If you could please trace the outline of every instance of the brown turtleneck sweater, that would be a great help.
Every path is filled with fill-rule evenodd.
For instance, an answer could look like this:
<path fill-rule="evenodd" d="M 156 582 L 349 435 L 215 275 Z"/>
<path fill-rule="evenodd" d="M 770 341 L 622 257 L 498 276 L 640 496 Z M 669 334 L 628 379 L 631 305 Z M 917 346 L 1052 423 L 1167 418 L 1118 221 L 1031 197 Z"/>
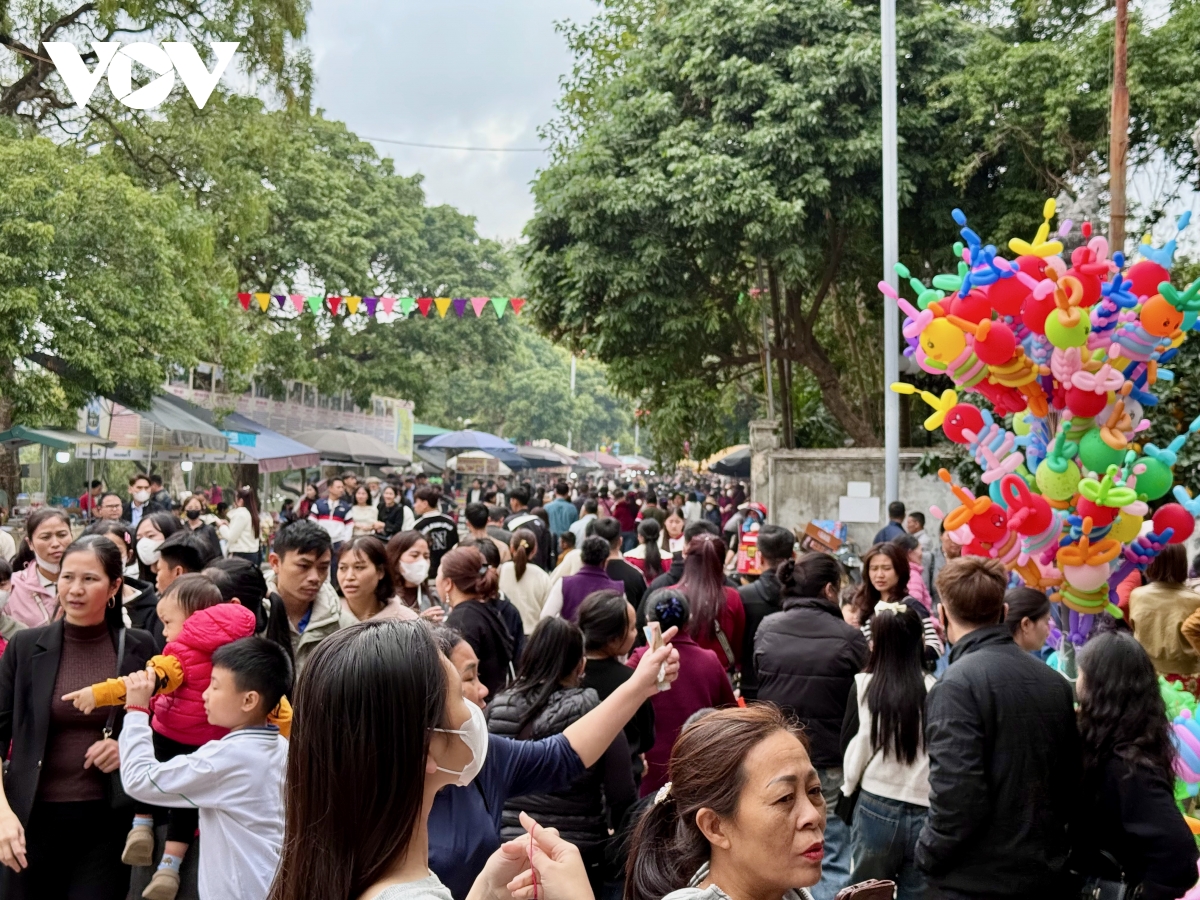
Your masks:
<path fill-rule="evenodd" d="M 110 709 L 98 708 L 87 716 L 59 698 L 66 694 L 115 676 L 117 666 L 116 653 L 106 624 L 78 627 L 65 622 L 63 647 L 51 702 L 50 723 L 37 796 L 40 802 L 73 802 L 105 799 L 105 775 L 93 766 L 84 770 L 84 759 L 89 746 L 101 739 Z"/>

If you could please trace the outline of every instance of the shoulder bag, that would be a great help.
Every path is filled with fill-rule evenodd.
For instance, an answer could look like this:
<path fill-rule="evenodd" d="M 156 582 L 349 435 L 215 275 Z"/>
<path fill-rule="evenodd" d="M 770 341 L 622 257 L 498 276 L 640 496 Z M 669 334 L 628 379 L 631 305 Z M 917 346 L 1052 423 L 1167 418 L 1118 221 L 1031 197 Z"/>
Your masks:
<path fill-rule="evenodd" d="M 113 809 L 128 809 L 134 806 L 135 801 L 125 792 L 121 778 L 121 770 L 119 768 L 108 774 L 106 784 L 106 793 Z M 119 630 L 117 653 L 116 677 L 122 677 L 121 669 L 125 650 L 126 636 L 127 629 L 123 627 Z M 104 740 L 110 739 L 113 735 L 117 706 L 112 706 L 110 710 L 107 720 L 102 732 Z"/>

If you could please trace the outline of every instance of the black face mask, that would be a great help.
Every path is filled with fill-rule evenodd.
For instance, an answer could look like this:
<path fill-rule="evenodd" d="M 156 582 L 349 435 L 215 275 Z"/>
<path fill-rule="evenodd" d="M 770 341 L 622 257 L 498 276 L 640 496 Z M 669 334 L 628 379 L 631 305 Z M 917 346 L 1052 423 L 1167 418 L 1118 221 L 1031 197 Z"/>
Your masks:
<path fill-rule="evenodd" d="M 185 512 L 187 518 L 190 520 L 196 520 L 201 516 L 201 511 L 196 509 L 190 509 Z"/>

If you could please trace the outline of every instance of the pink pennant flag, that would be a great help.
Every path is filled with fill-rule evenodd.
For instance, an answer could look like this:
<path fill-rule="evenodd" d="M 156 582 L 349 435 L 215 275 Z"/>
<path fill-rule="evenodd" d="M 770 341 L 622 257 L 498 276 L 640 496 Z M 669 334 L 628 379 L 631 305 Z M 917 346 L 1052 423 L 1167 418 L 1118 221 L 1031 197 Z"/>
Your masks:
<path fill-rule="evenodd" d="M 302 313 L 304 308 L 305 300 L 305 296 L 301 294 L 291 294 L 290 299 L 297 313 Z"/>
<path fill-rule="evenodd" d="M 477 319 L 488 304 L 490 298 L 486 297 L 474 297 L 469 299 Z"/>
<path fill-rule="evenodd" d="M 383 312 L 388 315 L 392 315 L 396 298 L 386 296 L 381 298 L 381 303 Z"/>

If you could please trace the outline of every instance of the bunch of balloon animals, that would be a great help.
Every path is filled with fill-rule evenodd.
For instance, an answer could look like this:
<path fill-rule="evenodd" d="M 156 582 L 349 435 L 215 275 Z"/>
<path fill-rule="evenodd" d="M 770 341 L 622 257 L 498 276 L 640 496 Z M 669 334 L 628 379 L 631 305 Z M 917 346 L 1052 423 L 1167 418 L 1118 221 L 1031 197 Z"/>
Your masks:
<path fill-rule="evenodd" d="M 1143 242 L 1139 261 L 1128 267 L 1121 251 L 1110 255 L 1107 240 L 1082 224 L 1082 243 L 1065 258 L 1063 240 L 1074 228 L 1067 220 L 1051 235 L 1055 202 L 1048 199 L 1034 240 L 1010 239 L 1011 260 L 980 240 L 959 209 L 952 212 L 963 240 L 955 245 L 959 271 L 936 276 L 928 287 L 898 264 L 896 270 L 918 294 L 914 305 L 882 281 L 878 287 L 904 311 L 905 352 L 927 373 L 946 376 L 954 385 L 938 396 L 901 382 L 890 386 L 899 393 L 918 394 L 934 410 L 924 424 L 964 447 L 982 468 L 985 491 L 976 496 L 965 487 L 950 485 L 960 504 L 944 514 L 944 528 L 966 553 L 997 558 L 1009 569 L 1012 583 L 1044 589 L 1070 612 L 1062 618 L 1063 632 L 1075 647 L 1086 641 L 1098 613 L 1120 616 L 1115 587 L 1135 570 L 1143 570 L 1167 544 L 1186 541 L 1193 533 L 1200 502 L 1175 483 L 1175 464 L 1186 439 L 1200 428 L 1200 417 L 1165 447 L 1139 441 L 1158 402 L 1156 387 L 1173 379 L 1168 364 L 1200 315 L 1200 280 L 1181 291 L 1169 282 L 1177 239 L 1159 248 Z M 1187 227 L 1190 213 L 1177 219 L 1177 232 Z"/>

